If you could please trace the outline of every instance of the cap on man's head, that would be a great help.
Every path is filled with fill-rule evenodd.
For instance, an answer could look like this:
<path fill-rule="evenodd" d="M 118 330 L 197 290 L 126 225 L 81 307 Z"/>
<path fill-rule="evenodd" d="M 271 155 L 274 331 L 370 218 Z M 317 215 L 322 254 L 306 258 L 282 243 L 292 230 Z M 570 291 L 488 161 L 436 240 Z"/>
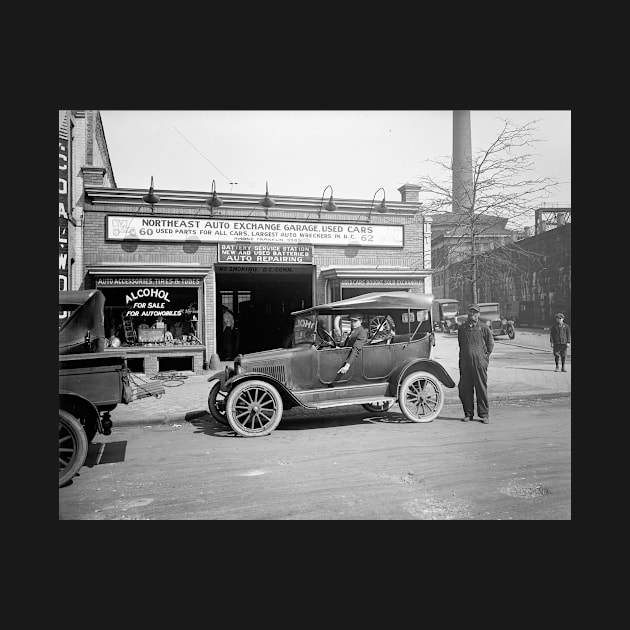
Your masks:
<path fill-rule="evenodd" d="M 565 317 L 563 313 L 559 312 L 561 313 L 557 313 L 555 317 L 558 318 L 563 318 Z"/>
<path fill-rule="evenodd" d="M 355 312 L 350 314 L 350 319 L 357 319 L 362 321 L 363 319 L 363 317 L 361 313 Z"/>
<path fill-rule="evenodd" d="M 467 310 L 473 310 L 479 312 L 480 312 L 478 305 L 473 303 L 468 306 Z"/>

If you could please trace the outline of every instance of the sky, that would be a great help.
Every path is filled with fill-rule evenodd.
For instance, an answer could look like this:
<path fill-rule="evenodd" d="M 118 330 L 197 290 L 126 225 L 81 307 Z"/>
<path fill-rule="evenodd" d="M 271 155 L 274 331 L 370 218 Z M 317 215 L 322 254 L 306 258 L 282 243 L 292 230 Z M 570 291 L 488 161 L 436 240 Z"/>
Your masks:
<path fill-rule="evenodd" d="M 233 110 L 181 111 L 101 110 L 104 131 L 116 183 L 119 188 L 147 188 L 153 175 L 155 190 L 211 191 L 213 179 L 217 191 L 264 195 L 267 181 L 270 195 L 321 197 L 327 185 L 332 187 L 335 199 L 373 199 L 377 190 L 383 187 L 387 200 L 400 201 L 399 187 L 406 183 L 416 183 L 425 174 L 438 175 L 434 167 L 425 161 L 451 157 L 452 151 L 452 111 L 302 110 Z M 497 135 L 504 118 L 520 125 L 536 121 L 536 169 L 531 175 L 553 177 L 561 183 L 549 202 L 568 207 L 571 201 L 571 112 L 567 110 L 537 111 L 532 110 L 482 111 L 472 110 L 471 115 L 472 150 L 486 148 Z M 375 198 L 382 199 L 382 191 Z"/>

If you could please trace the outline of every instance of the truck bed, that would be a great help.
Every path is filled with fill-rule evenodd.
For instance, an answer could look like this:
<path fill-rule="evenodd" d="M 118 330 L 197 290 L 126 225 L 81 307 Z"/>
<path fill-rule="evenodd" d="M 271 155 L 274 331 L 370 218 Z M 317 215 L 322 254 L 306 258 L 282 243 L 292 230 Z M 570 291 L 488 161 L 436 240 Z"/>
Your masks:
<path fill-rule="evenodd" d="M 126 353 L 101 352 L 99 353 L 84 353 L 59 356 L 59 390 L 60 394 L 66 391 L 78 394 L 86 398 L 97 406 L 108 406 L 126 402 L 123 398 L 123 376 L 127 372 Z"/>

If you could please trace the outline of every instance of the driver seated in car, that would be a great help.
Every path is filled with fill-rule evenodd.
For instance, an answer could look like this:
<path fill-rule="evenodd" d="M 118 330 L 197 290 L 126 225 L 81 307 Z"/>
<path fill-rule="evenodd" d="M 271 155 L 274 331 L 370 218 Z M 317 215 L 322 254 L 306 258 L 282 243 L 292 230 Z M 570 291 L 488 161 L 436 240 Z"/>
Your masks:
<path fill-rule="evenodd" d="M 345 347 L 351 347 L 351 350 L 343 366 L 338 371 L 339 374 L 344 374 L 349 370 L 350 366 L 359 354 L 367 340 L 367 331 L 362 327 L 363 316 L 359 313 L 352 313 L 350 316 L 350 320 L 352 329 L 350 334 L 346 339 L 343 345 Z"/>

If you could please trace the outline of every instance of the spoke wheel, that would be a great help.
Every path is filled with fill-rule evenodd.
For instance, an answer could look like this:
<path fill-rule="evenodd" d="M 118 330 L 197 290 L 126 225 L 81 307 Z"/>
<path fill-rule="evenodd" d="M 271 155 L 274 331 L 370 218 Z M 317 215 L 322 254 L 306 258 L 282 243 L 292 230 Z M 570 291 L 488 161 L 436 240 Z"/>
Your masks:
<path fill-rule="evenodd" d="M 227 418 L 230 426 L 235 432 L 244 437 L 262 436 L 271 433 L 278 425 L 282 417 L 283 407 L 281 396 L 275 388 L 264 381 L 252 380 L 239 384 L 228 394 L 225 405 Z"/>
<path fill-rule="evenodd" d="M 435 376 L 427 372 L 413 372 L 403 380 L 399 394 L 399 405 L 406 418 L 417 423 L 429 422 L 435 419 L 440 413 L 444 403 L 444 392 L 442 384 Z"/>
<path fill-rule="evenodd" d="M 59 409 L 59 487 L 69 482 L 83 465 L 87 456 L 88 448 L 88 441 L 84 430 L 79 421 L 72 415 L 66 411 Z"/>
<path fill-rule="evenodd" d="M 392 401 L 382 401 L 384 402 L 372 403 L 366 403 L 362 405 L 363 408 L 370 412 L 378 413 L 387 411 L 393 406 L 394 402 Z"/>
<path fill-rule="evenodd" d="M 211 387 L 208 398 L 208 406 L 210 413 L 214 420 L 225 426 L 229 426 L 225 411 L 225 403 L 226 395 L 220 392 L 220 388 L 221 384 L 220 381 L 216 381 Z"/>

